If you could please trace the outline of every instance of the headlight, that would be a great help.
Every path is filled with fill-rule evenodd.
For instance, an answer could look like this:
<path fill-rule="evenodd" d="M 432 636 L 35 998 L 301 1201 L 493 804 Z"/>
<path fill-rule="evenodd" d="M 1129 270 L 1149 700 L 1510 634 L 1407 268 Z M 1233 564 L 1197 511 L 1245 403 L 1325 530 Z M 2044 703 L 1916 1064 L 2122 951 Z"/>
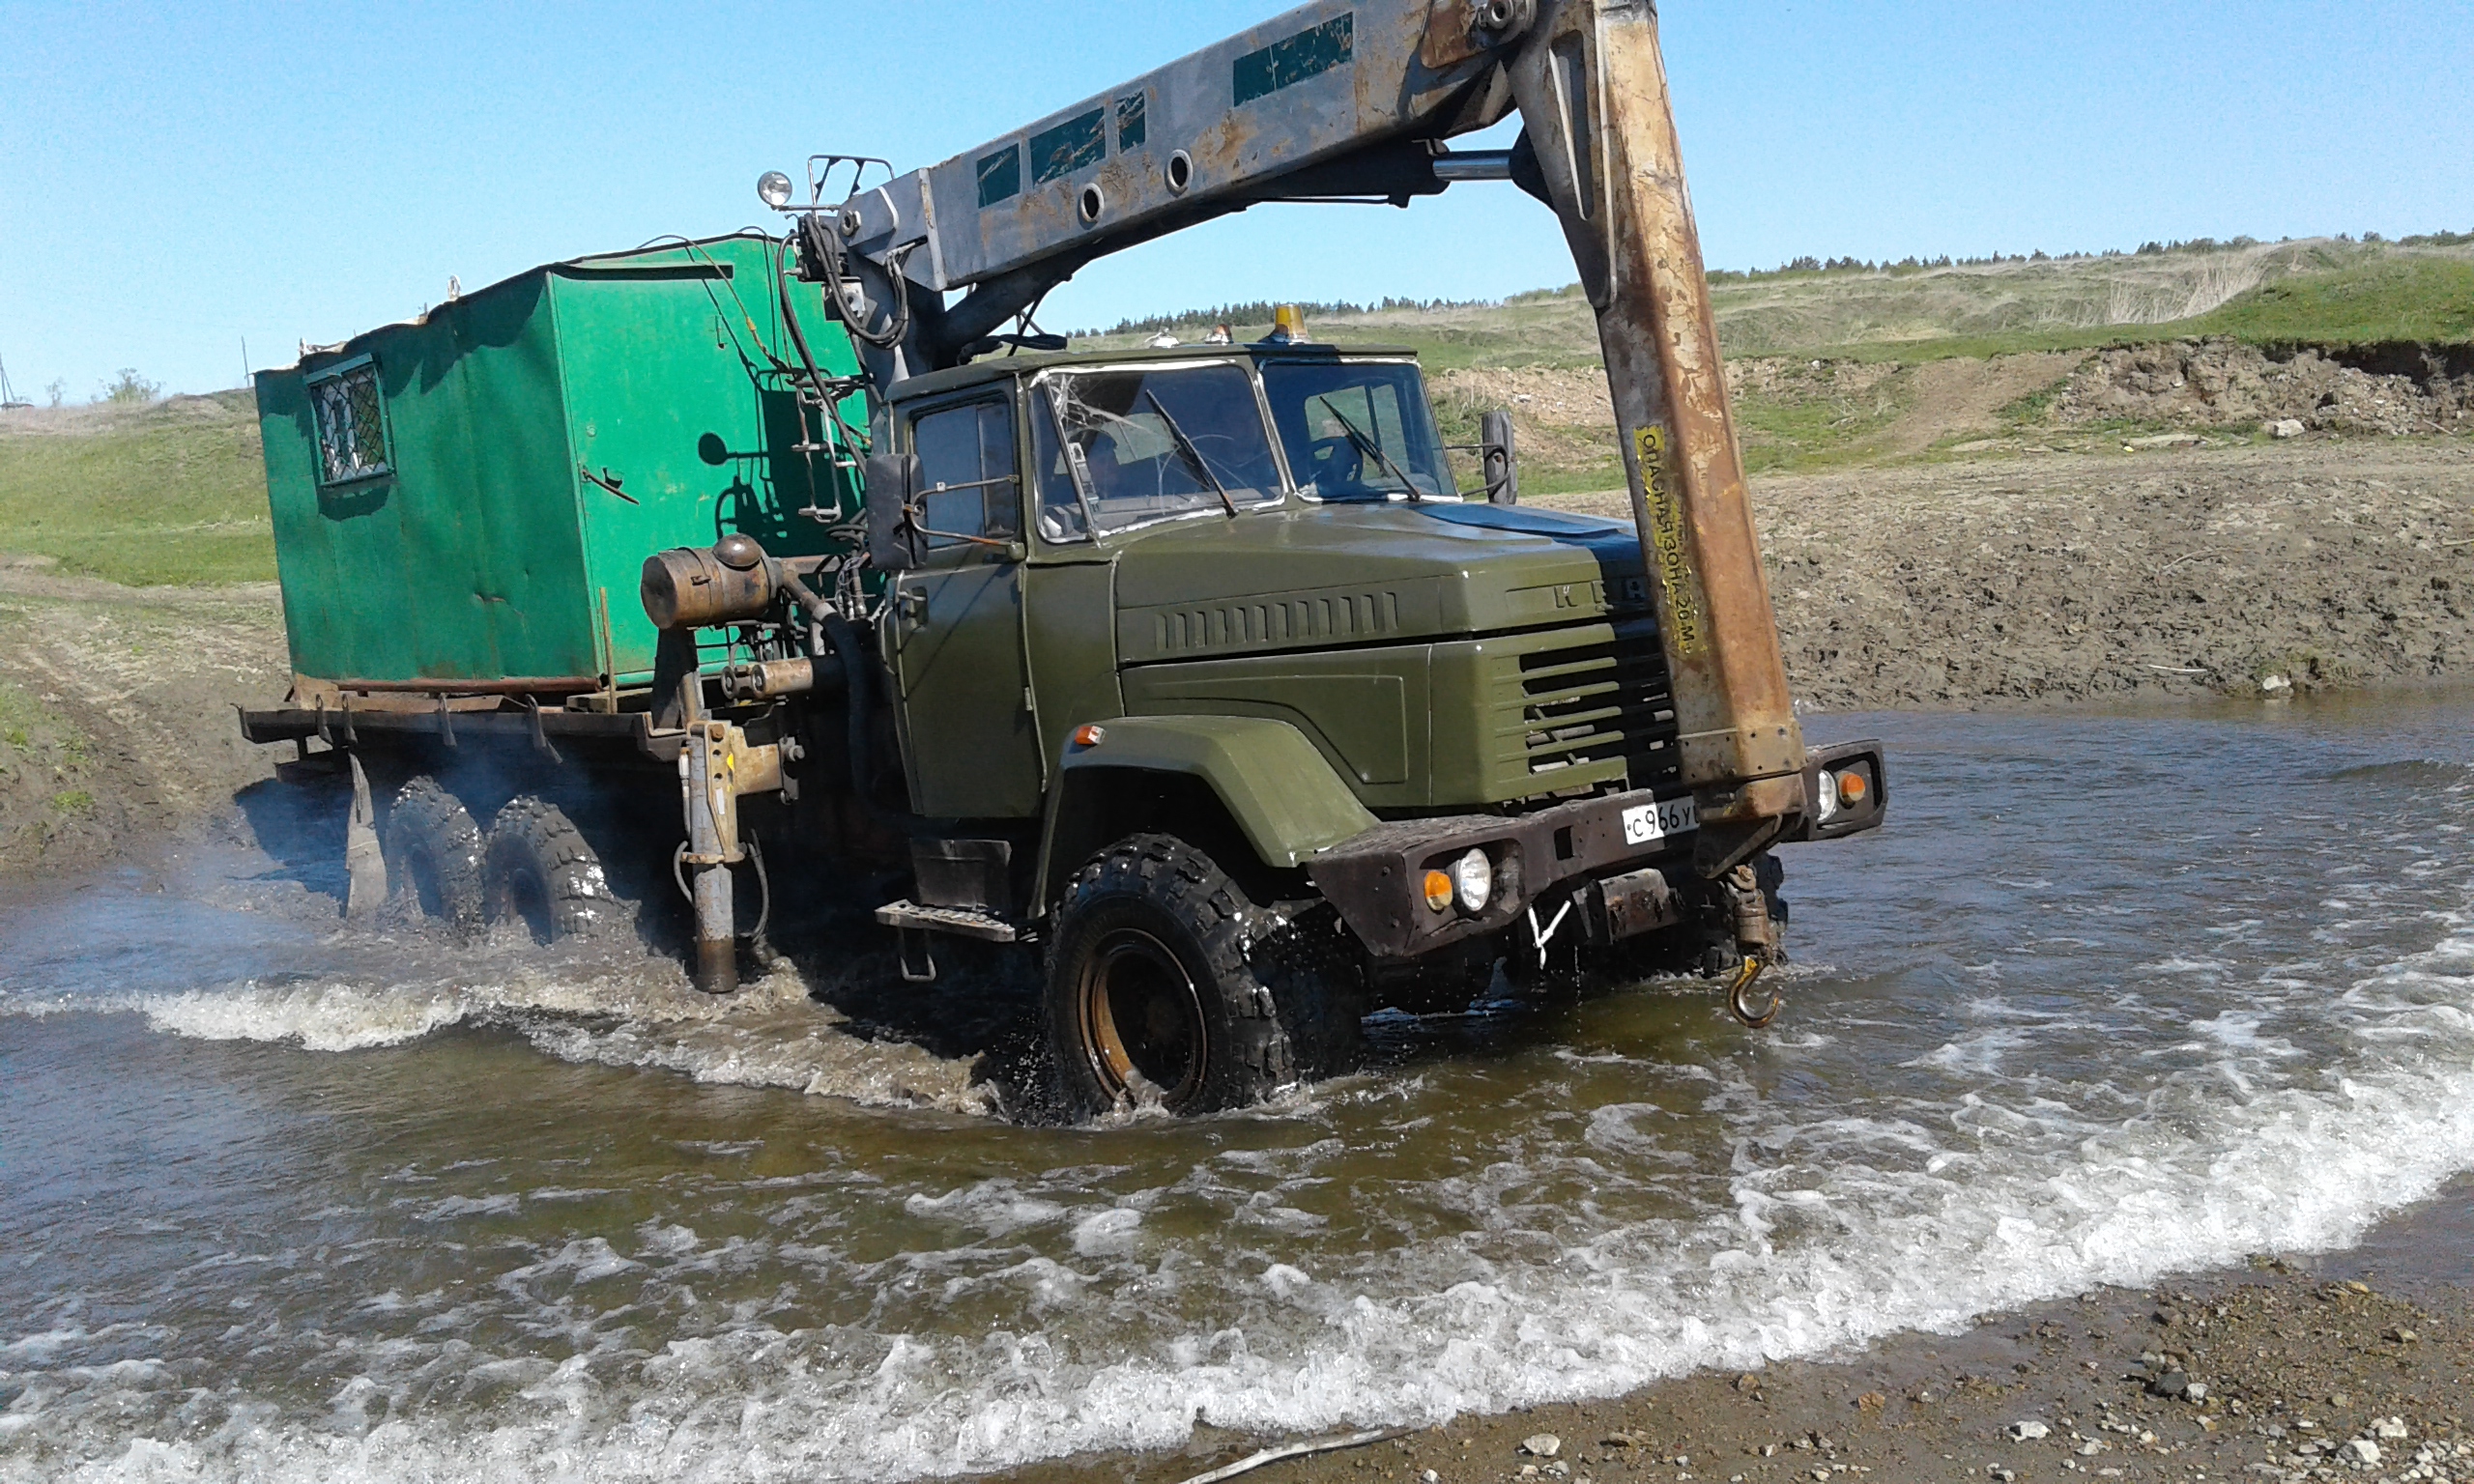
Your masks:
<path fill-rule="evenodd" d="M 787 175 L 779 171 L 765 171 L 759 179 L 757 187 L 760 198 L 765 206 L 778 211 L 788 205 L 792 193 L 792 183 Z"/>
<path fill-rule="evenodd" d="M 1456 898 L 1461 909 L 1472 915 L 1482 914 L 1490 899 L 1493 886 L 1491 862 L 1482 848 L 1472 848 L 1453 865 L 1452 872 Z"/>

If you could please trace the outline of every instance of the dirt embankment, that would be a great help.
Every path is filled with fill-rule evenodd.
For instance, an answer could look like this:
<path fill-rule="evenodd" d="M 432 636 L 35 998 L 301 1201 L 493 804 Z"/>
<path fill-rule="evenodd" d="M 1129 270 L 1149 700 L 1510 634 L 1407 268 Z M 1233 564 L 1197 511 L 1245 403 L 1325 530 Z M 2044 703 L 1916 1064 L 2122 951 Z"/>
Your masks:
<path fill-rule="evenodd" d="M 2302 435 L 2423 436 L 2474 433 L 2474 348 L 2419 346 L 2272 349 L 2219 337 L 2084 352 L 2051 352 L 1917 362 L 1748 357 L 1727 361 L 1727 373 L 1748 456 L 1780 455 L 1791 468 L 1819 459 L 1896 460 L 1941 449 L 1959 453 L 2040 451 L 2051 445 L 2086 447 L 2110 431 L 2185 430 L 2223 442 Z M 1542 367 L 1453 369 L 1435 379 L 1439 403 L 1458 410 L 1507 407 L 1517 423 L 1524 453 L 1552 470 L 1608 467 L 1616 457 L 1613 411 L 1600 370 Z"/>
<path fill-rule="evenodd" d="M 1800 698 L 1824 710 L 2064 701 L 2142 693 L 2274 695 L 2294 688 L 2474 676 L 2474 445 L 2347 442 L 2125 455 L 2064 456 L 1763 478 L 1754 491 L 1791 677 Z M 1623 496 L 1569 497 L 1552 503 L 1621 514 Z"/>
<path fill-rule="evenodd" d="M 56 574 L 45 559 L 0 556 L 0 876 L 74 871 L 109 859 L 127 846 L 226 813 L 237 790 L 271 774 L 272 756 L 239 737 L 233 703 L 262 704 L 282 694 L 289 673 L 279 610 L 273 584 L 222 588 L 129 587 Z"/>
<path fill-rule="evenodd" d="M 2276 353 L 2228 338 L 2102 351 L 2083 360 L 2052 404 L 2050 419 L 2059 427 L 2126 419 L 2196 427 L 2233 427 L 2286 421 L 2320 432 L 2382 435 L 2446 434 L 2466 431 L 2474 418 L 2474 349 L 2407 347 L 2347 351 L 2309 348 Z"/>

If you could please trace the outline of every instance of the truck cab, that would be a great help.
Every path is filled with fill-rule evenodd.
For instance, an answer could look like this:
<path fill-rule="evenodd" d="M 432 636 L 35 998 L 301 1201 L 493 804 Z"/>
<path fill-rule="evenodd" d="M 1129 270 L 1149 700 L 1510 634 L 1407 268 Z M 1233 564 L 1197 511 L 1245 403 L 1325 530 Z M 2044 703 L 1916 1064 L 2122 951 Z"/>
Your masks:
<path fill-rule="evenodd" d="M 1517 978 L 1606 960 L 1632 969 L 1726 966 L 1752 912 L 1771 942 L 1778 874 L 1769 858 L 1712 887 L 1690 870 L 1696 806 L 1678 770 L 1677 721 L 1637 539 L 1628 524 L 1465 498 L 1411 352 L 1285 342 L 1002 357 L 902 382 L 887 400 L 870 477 L 872 562 L 888 575 L 876 634 L 901 749 L 918 896 L 878 913 L 907 934 L 960 931 L 1049 943 L 1052 1028 L 1079 1102 L 1101 1105 L 1147 1083 L 1170 1102 L 1246 1100 L 1261 1092 L 1189 1086 L 1250 996 L 1277 1004 L 1294 1071 L 1311 1073 L 1370 1005 L 1462 1002 L 1500 961 Z M 1878 820 L 1880 761 L 1821 754 L 1808 771 L 1814 827 L 1841 834 Z M 1240 985 L 1214 991 L 1209 923 L 1161 898 L 1155 877 L 1208 878 L 1240 923 Z M 1309 938 L 1317 968 L 1257 997 L 1254 944 Z M 1092 886 L 1143 927 L 1083 932 Z M 1151 1025 L 1149 1066 L 1115 1022 Z M 1848 773 L 1860 808 L 1835 808 Z"/>
<path fill-rule="evenodd" d="M 1636 542 L 1615 522 L 1464 500 L 1410 353 L 1298 345 L 1013 357 L 907 382 L 888 410 L 899 448 L 915 463 L 911 519 L 895 539 L 882 655 L 898 682 L 904 756 L 914 813 L 940 818 L 1036 818 L 1076 728 L 1121 717 L 1240 714 L 1296 727 L 1363 807 L 1382 814 L 1505 807 L 1630 780 L 1643 786 L 1673 779 L 1672 731 Z"/>

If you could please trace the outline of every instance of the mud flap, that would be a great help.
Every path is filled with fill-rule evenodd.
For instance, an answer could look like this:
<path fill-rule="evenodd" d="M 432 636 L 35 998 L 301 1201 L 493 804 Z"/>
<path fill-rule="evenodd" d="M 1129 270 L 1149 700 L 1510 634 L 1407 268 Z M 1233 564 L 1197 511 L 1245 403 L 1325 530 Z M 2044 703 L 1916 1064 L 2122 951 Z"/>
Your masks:
<path fill-rule="evenodd" d="M 386 864 L 375 826 L 374 805 L 368 781 L 357 754 L 347 754 L 353 790 L 345 852 L 348 887 L 344 915 L 350 921 L 366 921 L 383 909 L 388 899 L 389 890 Z"/>

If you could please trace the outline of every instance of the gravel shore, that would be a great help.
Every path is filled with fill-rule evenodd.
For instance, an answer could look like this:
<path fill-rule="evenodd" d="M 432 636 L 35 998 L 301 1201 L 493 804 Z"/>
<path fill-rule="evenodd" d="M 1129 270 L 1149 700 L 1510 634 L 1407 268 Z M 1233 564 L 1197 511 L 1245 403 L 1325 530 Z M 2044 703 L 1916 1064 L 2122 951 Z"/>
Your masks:
<path fill-rule="evenodd" d="M 2256 1257 L 2248 1270 L 2141 1290 L 2110 1289 L 1985 1318 L 1963 1335 L 1904 1334 L 1850 1358 L 1777 1363 L 1755 1373 L 1684 1376 L 1605 1402 L 1546 1406 L 1410 1431 L 1363 1446 L 1270 1465 L 1246 1476 L 1259 1484 L 1605 1484 L 1619 1480 L 1772 1484 L 1909 1480 L 2353 1480 L 2401 1484 L 2474 1480 L 2474 1183 L 2466 1183 L 2375 1230 L 2362 1247 L 2317 1260 Z M 1174 1484 L 1248 1455 L 1263 1442 L 1201 1435 L 1183 1454 L 1076 1459 L 1009 1475 L 1027 1484 L 1094 1477 Z"/>

